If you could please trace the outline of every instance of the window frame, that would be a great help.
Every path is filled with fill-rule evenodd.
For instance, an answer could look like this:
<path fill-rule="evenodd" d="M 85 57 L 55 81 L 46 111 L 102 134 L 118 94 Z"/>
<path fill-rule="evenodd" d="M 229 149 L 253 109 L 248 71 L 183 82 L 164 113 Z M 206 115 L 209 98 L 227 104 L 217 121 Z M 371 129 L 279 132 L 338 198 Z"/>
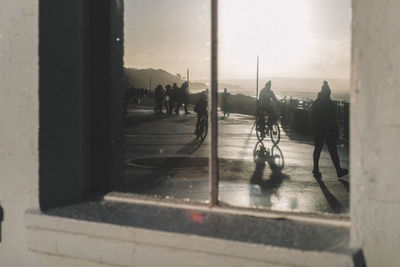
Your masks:
<path fill-rule="evenodd" d="M 41 210 L 83 202 L 115 189 L 123 188 L 123 162 L 122 158 L 123 136 L 120 130 L 123 124 L 121 99 L 122 93 L 123 61 L 123 0 L 104 0 L 66 1 L 39 0 L 39 119 L 40 123 L 39 134 L 39 201 Z"/>
<path fill-rule="evenodd" d="M 217 210 L 230 213 L 235 211 L 238 215 L 253 214 L 250 216 L 269 217 L 283 216 L 289 218 L 300 218 L 307 221 L 306 217 L 313 218 L 310 220 L 326 223 L 326 220 L 332 220 L 333 225 L 344 225 L 349 226 L 350 217 L 346 214 L 320 214 L 313 212 L 278 211 L 267 209 L 262 209 L 254 207 L 237 207 L 225 204 L 219 203 L 219 183 L 220 179 L 219 174 L 218 143 L 219 136 L 218 131 L 218 36 L 219 32 L 218 21 L 218 12 L 219 0 L 209 0 L 211 4 L 210 6 L 211 18 L 211 42 L 210 52 L 211 86 L 209 94 L 209 117 L 208 124 L 210 144 L 209 155 L 209 203 L 208 205 L 210 209 Z M 206 204 L 191 202 L 193 203 L 177 200 L 170 200 L 164 199 L 161 201 L 150 196 L 143 196 L 138 194 L 130 193 L 131 198 L 126 195 L 123 197 L 117 192 L 113 192 L 105 195 L 105 199 L 124 202 L 132 202 L 132 198 L 136 199 L 135 203 L 151 203 L 155 205 L 164 205 L 168 207 L 179 206 L 185 207 L 192 206 L 194 209 Z M 257 86 L 257 92 L 256 96 L 258 96 L 258 83 Z M 258 66 L 258 56 L 257 58 L 257 68 Z"/>
<path fill-rule="evenodd" d="M 64 103 L 57 103 L 65 108 L 76 108 L 80 112 L 70 124 L 80 142 L 71 142 L 71 134 L 53 130 L 60 116 L 69 119 L 72 114 L 65 114 L 65 110 L 61 112 L 54 112 L 54 104 L 50 103 L 57 98 L 57 92 L 53 92 L 54 81 L 46 82 L 47 77 L 52 73 L 54 60 L 66 60 L 66 56 L 58 59 L 59 51 L 50 48 L 55 47 L 53 35 L 55 30 L 47 25 L 54 24 L 54 15 L 47 10 L 52 0 L 39 0 L 40 24 L 39 56 L 40 60 L 40 131 L 39 136 L 40 158 L 39 184 L 40 188 L 40 204 L 41 210 L 84 202 L 102 196 L 107 200 L 120 201 L 132 201 L 108 193 L 123 188 L 123 135 L 121 130 L 123 126 L 122 113 L 122 88 L 123 66 L 123 0 L 90 0 L 81 2 L 81 13 L 76 15 L 81 21 L 80 29 L 81 47 L 77 54 L 85 55 L 80 63 L 83 66 L 81 72 L 77 74 L 81 79 L 81 87 L 75 92 L 71 92 L 72 97 Z M 210 141 L 209 167 L 210 201 L 209 205 L 165 200 L 161 202 L 154 199 L 131 195 L 140 203 L 149 203 L 153 205 L 163 205 L 179 208 L 198 208 L 243 216 L 255 216 L 265 218 L 281 218 L 302 220 L 346 226 L 350 226 L 350 217 L 336 214 L 321 214 L 298 212 L 288 212 L 251 208 L 224 206 L 218 202 L 219 169 L 218 162 L 218 118 L 217 114 L 218 102 L 218 0 L 211 0 L 211 81 L 209 117 Z M 54 138 L 58 140 L 68 140 L 68 145 L 62 152 L 50 142 Z M 79 159 L 73 164 L 74 169 L 68 169 L 64 162 L 77 155 Z M 75 18 L 68 18 L 69 14 L 61 7 L 62 12 L 67 14 L 59 19 L 59 24 L 66 20 L 70 22 Z M 73 187 L 63 188 L 65 182 L 70 177 L 74 178 Z M 69 85 L 70 76 L 63 79 Z M 68 157 L 54 157 L 66 153 Z M 68 27 L 72 25 L 61 24 L 60 27 Z M 52 8 L 58 9 L 54 3 Z"/>
<path fill-rule="evenodd" d="M 218 0 L 211 0 L 211 82 L 209 118 L 210 140 L 209 170 L 210 188 L 210 205 L 215 206 L 219 204 L 218 197 L 219 193 L 218 189 L 219 185 L 219 177 L 218 154 L 218 116 L 217 112 L 218 108 Z"/>
<path fill-rule="evenodd" d="M 134 224 L 128 227 L 102 221 L 94 215 L 91 222 L 86 216 L 89 211 L 93 213 L 91 200 L 125 202 L 134 204 L 143 202 L 151 207 L 163 206 L 207 213 L 228 214 L 234 219 L 242 216 L 262 218 L 264 225 L 271 225 L 272 220 L 289 220 L 293 222 L 294 236 L 281 235 L 281 239 L 288 238 L 289 242 L 298 242 L 297 236 L 304 235 L 301 223 L 309 223 L 316 228 L 325 225 L 350 229 L 350 216 L 342 217 L 336 215 L 296 213 L 229 207 L 218 205 L 205 205 L 149 199 L 145 200 L 130 194 L 119 198 L 107 193 L 123 187 L 121 162 L 111 162 L 108 153 L 114 153 L 118 156 L 123 143 L 123 137 L 114 132 L 99 137 L 92 130 L 93 119 L 97 114 L 92 101 L 109 101 L 110 87 L 102 86 L 104 98 L 92 99 L 95 87 L 91 82 L 102 70 L 94 70 L 92 56 L 108 56 L 107 67 L 102 69 L 105 73 L 109 84 L 119 88 L 123 66 L 122 61 L 123 44 L 122 0 L 101 0 L 67 1 L 39 0 L 39 100 L 40 104 L 39 117 L 40 121 L 39 134 L 39 195 L 40 209 L 27 210 L 24 215 L 29 250 L 33 253 L 43 253 L 50 257 L 73 257 L 80 260 L 83 253 L 71 249 L 81 242 L 93 244 L 101 239 L 114 245 L 119 236 L 127 236 L 132 244 L 148 242 L 155 246 L 159 244 L 159 239 L 163 238 L 175 246 L 181 245 L 180 250 L 192 252 L 202 246 L 202 255 L 215 253 L 214 248 L 221 248 L 221 254 L 239 259 L 234 250 L 224 251 L 227 245 L 237 245 L 241 250 L 244 244 L 234 239 L 232 243 L 217 237 L 209 238 L 198 232 L 184 235 L 187 241 L 183 246 L 178 234 L 166 231 L 155 231 L 145 226 L 137 229 Z M 104 46 L 91 51 L 90 37 L 95 39 L 94 35 L 87 36 L 93 29 L 93 11 L 91 7 L 95 2 L 103 12 L 97 15 L 97 19 L 109 25 L 107 33 L 102 35 Z M 304 250 L 271 244 L 257 248 L 266 262 L 274 257 L 277 251 L 283 249 L 285 258 L 292 258 L 296 253 L 305 254 Z M 78 41 L 76 55 L 80 55 L 82 60 L 69 56 L 68 51 L 55 50 L 57 43 L 66 44 Z M 56 244 L 65 237 L 79 237 L 65 242 L 66 247 L 48 246 L 49 242 L 41 243 L 44 235 Z M 364 266 L 363 251 L 359 250 L 351 255 L 356 266 Z M 78 212 L 81 217 L 67 217 L 62 215 L 65 210 L 74 207 L 78 209 L 73 212 Z M 93 168 L 105 163 L 107 172 L 94 175 Z M 300 258 L 299 264 L 309 264 L 315 257 L 316 253 L 310 253 L 307 259 Z M 99 129 L 109 131 L 112 122 L 108 120 L 99 125 Z M 109 118 L 118 112 L 118 103 L 114 110 L 108 109 L 103 113 Z M 92 147 L 96 144 L 101 144 L 100 154 L 94 157 Z M 250 245 L 246 246 L 246 252 L 254 252 L 255 245 L 248 235 Z M 217 66 L 215 66 L 213 93 L 217 92 Z M 64 3 L 74 6 L 81 5 L 79 12 L 66 8 Z M 83 26 L 76 31 L 73 21 L 82 22 Z M 218 169 L 214 168 L 215 176 L 211 176 L 212 181 L 218 181 Z M 251 230 L 257 232 L 266 230 L 261 226 Z M 218 168 L 218 157 L 210 158 Z M 85 259 L 92 261 L 100 261 L 90 257 L 90 251 Z M 217 246 L 209 248 L 210 242 L 218 241 Z M 357 67 L 357 59 L 353 59 L 352 66 Z M 67 144 L 57 147 L 59 141 L 63 141 Z M 72 181 L 72 185 L 65 186 L 65 181 Z M 98 242 L 99 246 L 104 248 L 107 244 Z M 351 229 L 347 235 L 353 235 L 355 230 Z M 216 138 L 218 138 L 216 124 L 214 124 Z M 164 214 L 156 214 L 161 221 Z M 65 33 L 60 36 L 54 30 Z M 71 65 L 59 67 L 66 62 Z M 321 254 L 325 261 L 327 253 Z M 66 251 L 74 251 L 69 254 L 62 254 Z M 112 26 L 111 21 L 119 21 Z M 310 237 L 314 233 L 311 226 Z M 216 226 L 208 224 L 209 229 Z M 132 232 L 141 234 L 131 236 Z M 116 99 L 119 95 L 110 95 Z M 214 57 L 218 48 L 215 46 Z M 219 189 L 217 185 L 213 194 Z M 193 245 L 189 250 L 187 244 Z M 214 105 L 214 116 L 217 111 Z M 329 238 L 324 235 L 320 239 Z M 353 114 L 352 121 L 357 116 Z M 64 120 L 62 125 L 58 120 Z M 110 217 L 108 212 L 104 217 Z M 211 0 L 216 4 L 218 0 Z M 116 36 L 122 41 L 118 42 Z M 48 77 L 55 74 L 52 79 Z M 116 139 L 111 138 L 115 134 Z M 82 208 L 76 207 L 82 204 Z"/>

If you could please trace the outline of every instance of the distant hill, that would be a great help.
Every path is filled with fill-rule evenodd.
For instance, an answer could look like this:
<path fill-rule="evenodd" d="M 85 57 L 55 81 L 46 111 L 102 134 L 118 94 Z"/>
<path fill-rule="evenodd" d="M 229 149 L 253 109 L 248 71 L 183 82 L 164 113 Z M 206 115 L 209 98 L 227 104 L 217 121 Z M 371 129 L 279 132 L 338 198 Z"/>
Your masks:
<path fill-rule="evenodd" d="M 179 86 L 186 81 L 175 75 L 170 73 L 162 69 L 145 69 L 125 68 L 125 74 L 127 78 L 129 85 L 135 88 L 149 88 L 150 84 L 150 76 L 151 78 L 151 83 L 152 91 L 158 85 L 160 84 L 165 87 L 167 84 L 171 85 L 175 83 Z M 199 82 L 190 83 L 190 91 L 201 91 L 207 88 L 206 84 Z"/>
<path fill-rule="evenodd" d="M 315 98 L 322 85 L 324 78 L 296 78 L 274 77 L 268 78 L 260 78 L 259 83 L 259 91 L 263 88 L 266 81 L 270 79 L 272 80 L 272 87 L 279 99 L 284 97 L 284 96 L 302 99 L 309 98 Z M 147 69 L 125 68 L 125 72 L 129 85 L 135 88 L 149 88 L 149 80 L 151 76 L 152 91 L 159 84 L 163 85 L 164 87 L 169 84 L 177 83 L 179 87 L 185 80 L 178 76 L 170 73 L 162 69 L 155 69 L 151 68 Z M 231 94 L 241 94 L 255 96 L 255 89 L 256 83 L 255 79 L 232 79 L 228 80 L 219 80 L 219 92 L 223 92 L 226 87 Z M 332 92 L 332 98 L 339 100 L 349 100 L 349 91 L 350 81 L 347 79 L 328 79 Z M 195 93 L 203 91 L 207 88 L 208 81 L 204 80 L 190 82 L 190 92 Z"/>

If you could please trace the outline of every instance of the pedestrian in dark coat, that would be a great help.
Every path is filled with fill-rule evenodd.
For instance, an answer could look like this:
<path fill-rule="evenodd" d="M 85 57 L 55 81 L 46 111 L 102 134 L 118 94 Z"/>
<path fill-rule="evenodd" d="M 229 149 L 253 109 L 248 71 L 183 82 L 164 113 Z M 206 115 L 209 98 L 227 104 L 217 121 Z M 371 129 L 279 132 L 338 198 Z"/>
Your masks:
<path fill-rule="evenodd" d="M 185 114 L 190 114 L 190 112 L 188 112 L 189 96 L 189 87 L 187 82 L 184 82 L 181 87 L 182 101 L 184 106 L 185 112 Z"/>
<path fill-rule="evenodd" d="M 167 111 L 168 114 L 171 114 L 172 112 L 172 104 L 173 106 L 172 99 L 172 90 L 171 85 L 166 85 L 165 89 L 166 89 L 165 93 L 164 94 L 164 101 L 165 107 Z"/>
<path fill-rule="evenodd" d="M 176 83 L 173 83 L 172 90 L 172 96 L 171 105 L 171 109 L 172 111 L 175 105 L 177 109 L 178 104 L 179 92 L 179 88 Z M 179 111 L 177 112 L 175 108 L 176 115 L 177 114 L 179 113 Z"/>
<path fill-rule="evenodd" d="M 325 80 L 324 83 L 318 95 L 317 99 L 313 102 L 311 114 L 312 120 L 312 128 L 314 136 L 314 147 L 315 145 L 313 156 L 313 176 L 320 179 L 321 175 L 319 168 L 319 160 L 324 141 L 326 143 L 333 163 L 335 167 L 338 177 L 342 177 L 348 173 L 348 170 L 340 168 L 340 160 L 337 151 L 336 143 L 339 135 L 339 131 L 337 123 L 336 109 L 334 102 L 330 99 L 331 91 L 328 84 Z"/>
<path fill-rule="evenodd" d="M 164 113 L 162 111 L 162 107 L 164 96 L 164 90 L 162 85 L 158 85 L 155 90 L 155 101 L 156 103 L 155 112 L 160 114 Z"/>
<path fill-rule="evenodd" d="M 185 112 L 185 114 L 190 114 L 187 109 L 188 103 L 188 87 L 187 82 L 186 82 L 182 84 L 178 91 L 177 98 L 177 106 L 174 113 L 179 114 L 179 111 L 180 107 L 184 106 Z"/>

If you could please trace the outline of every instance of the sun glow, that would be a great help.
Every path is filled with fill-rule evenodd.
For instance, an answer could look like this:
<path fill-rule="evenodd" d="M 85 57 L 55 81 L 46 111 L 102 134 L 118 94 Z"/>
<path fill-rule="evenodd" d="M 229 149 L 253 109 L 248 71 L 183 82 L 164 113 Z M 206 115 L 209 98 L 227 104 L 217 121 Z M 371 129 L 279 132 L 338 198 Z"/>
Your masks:
<path fill-rule="evenodd" d="M 349 78 L 350 71 L 351 19 L 351 0 L 219 0 L 218 16 L 219 20 L 219 79 L 254 79 L 256 71 L 256 57 L 260 55 L 260 76 L 265 78 L 270 77 L 286 77 Z M 126 0 L 125 5 L 125 32 L 124 45 L 125 53 L 124 60 L 126 66 L 141 68 L 160 68 L 172 73 L 184 73 L 188 67 L 191 71 L 191 79 L 206 80 L 210 77 L 210 27 L 211 21 L 209 0 Z"/>
<path fill-rule="evenodd" d="M 251 0 L 247 1 L 239 0 L 222 0 L 220 10 L 220 64 L 221 76 L 237 76 L 241 77 L 254 74 L 255 59 L 258 54 L 262 60 L 262 71 L 267 74 L 273 74 L 285 72 L 292 72 L 301 66 L 310 50 L 310 45 L 312 41 L 312 34 L 310 16 L 311 9 L 309 5 L 309 1 L 285 0 Z"/>

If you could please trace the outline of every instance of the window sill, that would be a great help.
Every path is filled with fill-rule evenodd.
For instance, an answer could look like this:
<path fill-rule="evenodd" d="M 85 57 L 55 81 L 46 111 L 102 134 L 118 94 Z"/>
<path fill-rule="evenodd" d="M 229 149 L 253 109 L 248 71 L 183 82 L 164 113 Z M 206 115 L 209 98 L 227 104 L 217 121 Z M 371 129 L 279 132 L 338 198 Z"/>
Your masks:
<path fill-rule="evenodd" d="M 268 263 L 276 265 L 317 266 L 360 266 L 359 253 L 349 247 L 349 227 L 296 221 L 288 219 L 275 219 L 223 213 L 193 208 L 178 208 L 155 205 L 101 200 L 48 210 L 44 213 L 37 210 L 26 211 L 26 226 L 28 230 L 28 239 L 29 249 L 42 254 L 67 257 L 93 262 L 125 266 L 150 265 L 183 265 L 187 266 L 199 264 L 208 265 L 264 265 Z"/>

